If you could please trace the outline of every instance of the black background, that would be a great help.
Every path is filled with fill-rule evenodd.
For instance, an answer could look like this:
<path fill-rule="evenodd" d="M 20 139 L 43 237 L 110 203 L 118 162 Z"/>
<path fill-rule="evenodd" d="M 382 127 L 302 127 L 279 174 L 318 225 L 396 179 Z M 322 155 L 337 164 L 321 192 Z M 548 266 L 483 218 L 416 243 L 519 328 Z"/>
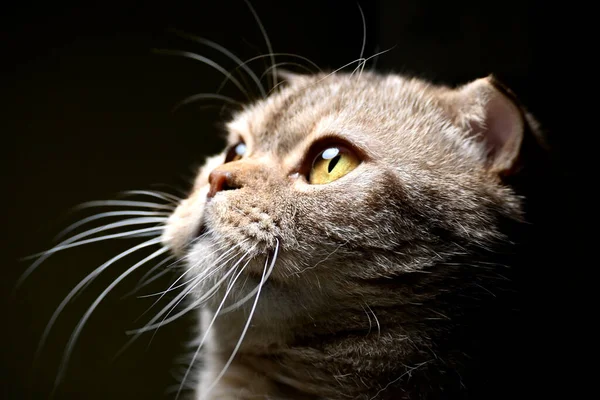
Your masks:
<path fill-rule="evenodd" d="M 69 290 L 95 267 L 132 244 L 124 241 L 87 246 L 52 257 L 9 299 L 15 281 L 28 264 L 16 259 L 51 246 L 53 235 L 77 217 L 65 214 L 72 206 L 87 200 L 114 198 L 116 192 L 129 189 L 165 189 L 159 183 L 185 190 L 196 166 L 222 146 L 220 124 L 229 114 L 215 101 L 190 106 L 171 112 L 174 104 L 194 93 L 215 91 L 223 77 L 213 69 L 193 60 L 154 54 L 151 49 L 162 48 L 198 52 L 232 69 L 236 65 L 216 51 L 177 36 L 172 28 L 213 40 L 245 59 L 267 52 L 258 26 L 242 0 L 149 3 L 124 0 L 119 2 L 91 1 L 77 5 L 56 2 L 19 4 L 4 10 L 2 28 L 2 132 L 5 165 L 2 173 L 7 215 L 4 226 L 6 254 L 1 283 L 7 311 L 3 315 L 3 398 L 47 398 L 68 336 L 88 305 L 129 263 L 118 264 L 67 308 L 58 322 L 38 363 L 32 367 L 35 346 L 50 315 Z M 513 90 L 542 123 L 559 164 L 561 191 L 570 186 L 570 169 L 581 134 L 571 127 L 572 88 L 569 80 L 560 79 L 577 60 L 571 54 L 577 39 L 574 29 L 578 23 L 566 14 L 569 6 L 553 10 L 544 2 L 522 1 L 460 3 L 412 0 L 361 2 L 367 25 L 366 56 L 394 47 L 376 59 L 377 70 L 402 72 L 449 84 L 459 84 L 493 73 Z M 56 399 L 161 398 L 172 396 L 168 390 L 177 384 L 175 362 L 189 336 L 189 318 L 160 329 L 150 344 L 151 333 L 145 335 L 115 362 L 112 358 L 127 339 L 125 330 L 141 326 L 146 319 L 136 320 L 153 300 L 122 296 L 134 286 L 135 276 L 105 300 L 85 328 L 62 384 L 57 388 Z M 274 2 L 253 0 L 276 52 L 289 52 L 308 57 L 325 69 L 335 69 L 359 57 L 362 41 L 362 21 L 355 1 L 306 1 Z M 243 96 L 230 84 L 223 93 L 244 102 Z M 267 59 L 250 64 L 256 72 L 262 72 L 267 66 Z M 169 282 L 167 277 L 142 293 L 158 291 Z"/>

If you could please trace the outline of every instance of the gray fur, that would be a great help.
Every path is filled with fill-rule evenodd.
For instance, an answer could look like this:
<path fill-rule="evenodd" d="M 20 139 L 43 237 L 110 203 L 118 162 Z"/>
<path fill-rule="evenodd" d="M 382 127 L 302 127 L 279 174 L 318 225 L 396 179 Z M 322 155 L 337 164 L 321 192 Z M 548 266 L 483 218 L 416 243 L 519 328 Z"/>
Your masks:
<path fill-rule="evenodd" d="M 163 239 L 179 256 L 187 253 L 191 274 L 205 274 L 220 266 L 219 252 L 205 260 L 209 249 L 237 247 L 234 259 L 193 290 L 201 297 L 243 255 L 250 262 L 226 299 L 224 308 L 244 298 L 258 285 L 267 257 L 273 257 L 276 244 L 280 242 L 279 254 L 259 300 L 247 333 L 233 362 L 215 387 L 211 386 L 235 347 L 254 299 L 216 318 L 199 362 L 197 398 L 232 399 L 316 399 L 408 399 L 468 396 L 468 351 L 460 343 L 471 340 L 469 320 L 485 314 L 508 285 L 507 267 L 512 241 L 511 233 L 522 221 L 521 199 L 503 180 L 520 162 L 519 150 L 529 126 L 522 110 L 492 78 L 484 78 L 458 89 L 436 86 L 420 80 L 366 73 L 304 76 L 287 75 L 288 85 L 268 98 L 248 106 L 228 124 L 231 146 L 242 138 L 249 148 L 243 159 L 223 165 L 225 153 L 209 159 L 199 173 L 194 189 L 171 217 Z M 325 185 L 308 185 L 300 167 L 311 145 L 323 137 L 337 137 L 352 144 L 363 154 L 363 162 L 346 176 Z M 209 172 L 217 169 L 228 173 L 235 190 L 220 191 L 207 202 Z M 203 325 L 210 321 L 226 290 L 224 284 L 213 298 L 202 306 Z M 193 237 L 202 226 L 207 232 L 198 240 Z M 448 340 L 463 334 L 455 346 Z"/>

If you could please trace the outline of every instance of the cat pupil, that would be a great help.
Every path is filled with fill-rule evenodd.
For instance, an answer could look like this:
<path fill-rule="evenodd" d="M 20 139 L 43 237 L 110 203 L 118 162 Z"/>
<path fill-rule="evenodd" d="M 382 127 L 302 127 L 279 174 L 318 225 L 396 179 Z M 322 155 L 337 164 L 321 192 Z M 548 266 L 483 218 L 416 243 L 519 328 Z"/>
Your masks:
<path fill-rule="evenodd" d="M 340 155 L 336 155 L 329 163 L 328 168 L 328 173 L 331 173 L 332 171 L 335 167 L 339 161 L 340 159 Z"/>

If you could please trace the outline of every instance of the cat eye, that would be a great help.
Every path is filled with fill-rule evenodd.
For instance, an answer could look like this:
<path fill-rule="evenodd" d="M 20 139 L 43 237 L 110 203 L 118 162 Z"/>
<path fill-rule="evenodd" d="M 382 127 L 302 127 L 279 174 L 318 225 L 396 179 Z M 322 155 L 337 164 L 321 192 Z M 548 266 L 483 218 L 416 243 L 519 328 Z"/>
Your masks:
<path fill-rule="evenodd" d="M 243 157 L 246 152 L 247 148 L 246 144 L 242 141 L 240 141 L 240 142 L 230 148 L 227 153 L 225 160 L 225 163 L 234 162 L 232 161 L 237 161 L 243 158 Z"/>
<path fill-rule="evenodd" d="M 359 158 L 353 151 L 346 147 L 342 146 L 330 146 L 318 154 L 314 160 L 309 175 L 309 184 L 324 184 L 332 182 L 344 176 L 356 168 L 362 162 Z"/>

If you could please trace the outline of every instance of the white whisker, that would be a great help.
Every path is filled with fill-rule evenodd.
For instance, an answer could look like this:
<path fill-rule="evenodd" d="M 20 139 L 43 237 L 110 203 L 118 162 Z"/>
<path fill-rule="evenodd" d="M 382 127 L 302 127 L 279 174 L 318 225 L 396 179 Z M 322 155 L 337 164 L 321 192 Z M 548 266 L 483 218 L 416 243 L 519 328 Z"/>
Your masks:
<path fill-rule="evenodd" d="M 256 293 L 260 292 L 260 287 L 258 286 L 241 299 L 235 303 L 225 308 L 221 313 L 227 313 L 238 308 L 238 307 L 242 305 L 255 295 Z M 266 278 L 267 280 L 272 272 L 275 261 L 275 257 L 269 268 L 267 272 Z M 276 257 L 278 250 L 279 246 L 279 242 L 276 238 L 277 244 L 275 254 Z"/>
<path fill-rule="evenodd" d="M 200 283 L 218 271 L 222 267 L 219 267 L 206 273 L 203 275 L 201 274 L 181 283 L 178 285 L 174 286 L 176 283 L 190 272 L 190 269 L 186 269 L 182 275 L 173 282 L 167 289 L 160 292 L 155 293 L 147 295 L 137 296 L 140 298 L 146 298 L 160 296 L 160 298 L 152 304 L 151 309 L 157 302 L 161 300 L 164 295 L 170 292 L 179 288 L 187 285 L 191 283 L 194 284 Z M 234 247 L 227 252 L 220 256 L 217 261 L 222 259 L 226 254 L 234 250 Z M 223 266 L 232 259 L 235 258 L 235 254 L 223 262 Z M 203 257 L 203 260 L 207 258 L 211 255 Z M 213 253 L 218 251 L 221 249 L 217 249 Z M 184 258 L 183 256 L 180 260 Z"/>
<path fill-rule="evenodd" d="M 235 276 L 232 281 L 228 286 L 223 298 L 215 312 L 214 315 L 206 329 L 202 338 L 199 345 L 198 345 L 190 363 L 189 364 L 180 385 L 175 398 L 177 399 L 179 397 L 180 393 L 184 386 L 191 369 L 195 362 L 201 349 L 203 346 L 214 323 L 218 317 L 219 313 L 226 301 L 230 292 L 238 278 L 243 272 L 252 259 L 250 259 L 242 266 L 240 270 Z"/>
<path fill-rule="evenodd" d="M 360 59 L 354 60 L 348 63 L 328 74 L 315 83 L 316 84 L 324 80 L 339 71 L 355 63 L 363 61 L 365 62 L 371 59 L 372 58 L 385 53 L 393 49 L 396 46 L 394 46 L 390 48 L 375 54 L 365 59 Z"/>
<path fill-rule="evenodd" d="M 120 200 L 97 200 L 83 203 L 74 207 L 73 206 L 73 210 L 78 210 L 95 207 L 114 207 L 118 206 L 127 207 L 135 207 L 157 209 L 164 209 L 172 211 L 175 207 L 172 205 L 138 201 Z"/>
<path fill-rule="evenodd" d="M 169 292 L 173 291 L 181 287 L 187 286 L 188 285 L 192 282 L 196 282 L 198 278 L 198 276 L 183 282 L 175 286 L 173 286 L 177 281 L 183 277 L 188 274 L 189 271 L 185 271 L 170 287 L 165 290 L 151 294 L 143 295 L 138 296 L 138 298 L 146 298 L 160 296 L 162 297 Z M 225 263 L 229 261 L 235 257 L 236 256 L 231 257 L 225 261 Z"/>
<path fill-rule="evenodd" d="M 132 295 L 143 287 L 158 279 L 166 274 L 166 273 L 171 272 L 171 267 L 181 260 L 180 259 L 174 261 L 170 264 L 164 268 L 164 270 L 151 277 L 150 275 L 167 263 L 174 259 L 175 257 L 171 255 L 166 258 L 155 265 L 140 278 L 138 283 L 133 290 L 124 295 L 122 298 L 125 298 Z"/>
<path fill-rule="evenodd" d="M 270 71 L 274 69 L 274 67 L 278 67 L 286 65 L 295 66 L 303 69 L 310 73 L 314 72 L 309 68 L 299 63 L 291 62 L 280 62 L 273 66 L 268 67 L 261 75 L 260 77 L 261 81 L 269 72 Z"/>
<path fill-rule="evenodd" d="M 184 199 L 169 193 L 163 191 L 145 190 L 127 190 L 129 191 L 124 191 L 120 193 L 121 195 L 130 196 L 140 195 L 144 195 L 161 199 L 166 201 L 178 203 Z"/>
<path fill-rule="evenodd" d="M 170 55 L 179 56 L 199 61 L 208 65 L 215 69 L 227 77 L 227 79 L 231 80 L 238 89 L 245 95 L 248 100 L 252 100 L 249 94 L 240 82 L 234 77 L 225 69 L 215 62 L 208 58 L 191 52 L 176 50 L 156 49 L 155 52 L 166 55 Z"/>
<path fill-rule="evenodd" d="M 108 235 L 103 236 L 80 241 L 75 243 L 70 243 L 72 238 L 68 239 L 51 249 L 24 258 L 25 261 L 34 258 L 39 257 L 36 261 L 31 264 L 23 273 L 15 285 L 13 292 L 14 293 L 18 290 L 23 283 L 38 267 L 54 253 L 70 248 L 77 247 L 82 245 L 106 240 L 116 238 L 127 237 L 132 238 L 136 233 L 156 232 L 163 231 L 165 227 L 153 227 L 130 231 L 121 233 Z"/>
<path fill-rule="evenodd" d="M 164 294 L 168 292 L 177 282 L 189 273 L 195 266 L 191 266 L 193 267 L 188 268 L 173 282 L 171 284 L 167 290 L 162 292 Z M 206 278 L 211 275 L 207 273 L 205 274 L 196 276 L 190 280 L 185 282 L 186 284 L 190 282 L 202 281 L 206 276 Z M 202 258 L 197 264 L 201 263 L 205 260 L 209 258 L 215 253 L 224 249 L 221 247 L 212 252 L 202 257 Z M 217 262 L 224 258 L 231 252 L 236 248 L 232 248 L 227 251 L 219 256 L 216 261 Z M 152 308 L 161 300 L 163 296 L 162 296 L 154 302 L 142 315 L 146 313 Z M 176 261 L 176 262 L 180 261 L 186 258 L 188 256 L 185 256 Z M 233 256 L 230 258 L 226 262 L 233 258 Z"/>
<path fill-rule="evenodd" d="M 184 297 L 188 292 L 182 292 L 175 297 L 169 304 L 150 321 L 147 325 L 154 322 L 176 302 L 180 297 Z M 128 340 L 126 344 L 121 347 L 114 357 L 116 359 L 133 344 L 134 341 L 140 336 L 142 332 L 140 332 Z M 157 300 L 140 315 L 136 320 L 138 320 L 147 313 L 161 300 L 162 296 Z M 189 270 L 186 270 L 183 274 L 172 283 L 171 286 L 173 285 L 187 274 Z M 186 257 L 184 256 L 175 261 L 170 265 L 172 265 L 182 260 Z M 128 331 L 125 333 L 129 334 L 133 333 L 132 331 Z"/>
<path fill-rule="evenodd" d="M 240 65 L 233 70 L 234 71 L 248 64 L 253 61 L 273 56 L 286 57 L 292 57 L 301 60 L 305 61 L 311 65 L 311 66 L 315 67 L 318 72 L 323 72 L 321 68 L 315 63 L 311 60 L 305 57 L 296 54 L 290 53 L 274 53 L 270 54 L 264 54 L 256 56 L 250 58 L 245 61 Z M 221 91 L 227 82 L 227 77 L 221 83 L 217 90 L 217 93 Z M 272 92 L 272 88 L 269 92 L 270 93 Z"/>
<path fill-rule="evenodd" d="M 275 64 L 275 58 L 271 44 L 269 38 L 263 25 L 255 10 L 251 4 L 249 0 L 244 0 L 254 17 L 260 29 L 266 44 L 268 52 L 269 52 L 272 66 L 274 66 L 273 71 L 274 71 L 273 76 L 273 86 L 277 86 L 277 76 Z"/>
<path fill-rule="evenodd" d="M 156 300 L 153 303 L 140 317 L 144 315 L 151 309 L 163 298 L 165 294 L 173 290 L 176 283 L 180 280 L 187 275 L 192 268 L 188 268 L 173 282 L 171 284 L 166 290 L 159 293 L 160 297 Z M 200 283 L 212 275 L 207 273 L 203 275 L 198 275 L 176 287 L 180 287 L 188 284 L 193 281 L 192 285 L 196 285 Z M 154 318 L 160 318 L 160 316 L 170 308 L 172 303 L 170 303 L 161 311 Z M 208 255 L 203 257 L 201 261 L 210 257 L 210 256 L 221 249 L 218 249 Z M 192 286 L 188 291 L 183 293 L 181 298 L 185 297 L 193 288 Z M 227 252 L 220 256 L 217 260 L 221 259 L 227 254 L 233 250 L 233 248 Z M 225 261 L 226 262 L 234 258 L 234 255 Z M 176 303 L 173 307 L 177 307 Z M 180 260 L 184 258 L 183 256 Z M 215 270 L 213 273 L 217 271 Z"/>
<path fill-rule="evenodd" d="M 295 275 L 298 276 L 308 270 L 309 270 L 313 269 L 317 267 L 321 264 L 325 262 L 341 248 L 346 245 L 349 241 L 340 244 L 323 259 L 319 261 L 315 264 L 311 266 L 303 268 L 303 269 L 295 271 L 291 274 L 287 276 Z"/>
<path fill-rule="evenodd" d="M 57 319 L 65 307 L 74 297 L 81 290 L 91 282 L 100 274 L 115 262 L 134 252 L 146 247 L 147 247 L 161 243 L 159 239 L 154 239 L 140 244 L 129 249 L 112 258 L 93 271 L 89 274 L 77 284 L 61 302 L 51 317 L 45 328 L 37 348 L 35 359 L 37 359 L 46 341 L 49 334 Z"/>
<path fill-rule="evenodd" d="M 157 329 L 176 320 L 182 316 L 195 309 L 200 305 L 204 303 L 218 292 L 220 286 L 233 272 L 235 266 L 239 265 L 243 258 L 242 258 L 209 289 L 204 294 L 189 305 L 177 313 L 167 318 L 166 315 L 160 323 L 154 324 L 157 318 L 150 321 L 151 325 L 146 325 L 145 327 L 127 332 L 128 333 L 142 333 L 150 330 Z M 195 282 L 185 291 L 183 296 L 178 295 L 177 301 L 173 301 L 164 309 L 157 316 L 164 314 L 166 312 L 166 308 L 170 308 L 172 310 L 182 301 L 184 297 L 192 291 L 204 280 L 213 275 L 219 270 L 223 268 L 225 264 L 224 264 L 219 267 L 211 271 L 211 273 L 197 282 Z"/>
<path fill-rule="evenodd" d="M 265 90 L 260 80 L 256 75 L 248 66 L 244 64 L 242 60 L 230 51 L 224 47 L 214 42 L 204 38 L 198 37 L 194 35 L 190 35 L 179 31 L 175 31 L 175 33 L 182 37 L 189 39 L 217 50 L 224 54 L 239 65 L 250 77 L 255 83 L 260 91 L 263 98 L 266 96 Z"/>
<path fill-rule="evenodd" d="M 197 93 L 199 94 L 192 95 L 186 98 L 179 102 L 173 107 L 172 111 L 175 112 L 180 108 L 186 105 L 190 104 L 199 100 L 208 99 L 213 99 L 226 101 L 226 102 L 240 106 L 242 103 L 227 96 L 222 95 L 218 94 L 208 93 Z"/>
<path fill-rule="evenodd" d="M 153 259 L 158 256 L 165 253 L 169 250 L 166 246 L 161 248 L 128 269 L 113 281 L 96 299 L 86 312 L 77 325 L 67 344 L 66 350 L 61 362 L 58 375 L 55 382 L 55 386 L 61 381 L 69 361 L 70 355 L 81 332 L 86 322 L 102 300 L 110 293 L 110 291 L 124 279 L 138 268 L 143 265 L 148 261 Z"/>
<path fill-rule="evenodd" d="M 126 334 L 133 334 L 137 335 L 152 330 L 157 329 L 174 321 L 186 314 L 192 310 L 196 309 L 198 305 L 203 303 L 215 293 L 218 289 L 218 287 L 214 288 L 210 291 L 201 299 L 203 301 L 198 300 L 193 303 L 179 312 L 169 317 L 162 320 L 158 323 L 154 323 L 159 319 L 156 317 L 160 317 L 170 310 L 177 306 L 183 299 L 187 295 L 192 292 L 196 285 L 194 285 L 185 291 L 180 293 L 144 327 L 127 331 Z M 219 284 L 226 280 L 233 271 L 229 271 L 216 283 Z"/>
<path fill-rule="evenodd" d="M 366 36 L 367 34 L 366 21 L 364 13 L 359 3 L 357 1 L 357 5 L 361 15 L 363 31 L 362 45 L 359 59 L 363 59 L 365 49 L 366 45 Z M 362 62 L 362 67 L 359 76 L 361 75 L 367 60 L 365 58 L 363 64 Z"/>
<path fill-rule="evenodd" d="M 269 95 L 270 95 L 275 92 L 275 91 L 279 86 L 284 84 L 287 81 L 283 80 L 279 82 L 276 85 L 271 88 L 268 94 Z"/>
<path fill-rule="evenodd" d="M 183 200 L 183 199 L 187 198 L 188 194 L 189 194 L 187 190 L 185 190 L 178 186 L 163 184 L 159 183 L 155 183 L 150 185 L 153 187 L 160 187 L 175 191 L 176 192 L 182 196 L 183 197 L 178 197 L 177 195 L 162 191 L 157 191 L 151 190 L 154 192 L 160 193 L 166 196 L 171 196 L 177 201 Z"/>
<path fill-rule="evenodd" d="M 112 223 L 77 234 L 65 240 L 48 250 L 31 255 L 24 258 L 26 260 L 39 257 L 69 248 L 74 247 L 74 245 L 83 244 L 87 240 L 79 241 L 77 240 L 105 231 L 133 225 L 144 225 L 154 223 L 164 223 L 168 219 L 165 217 L 146 217 L 142 218 L 134 218 Z M 138 230 L 136 231 L 130 231 L 136 233 L 147 232 L 143 230 Z M 102 237 L 96 237 L 98 238 L 86 239 L 89 240 L 97 241 Z M 117 237 L 121 237 L 124 235 L 116 236 Z M 163 229 L 162 227 L 158 229 Z"/>
<path fill-rule="evenodd" d="M 360 7 L 360 3 L 357 2 L 357 4 L 359 11 L 361 15 L 363 31 L 362 45 L 360 54 L 359 59 L 363 58 L 366 45 L 366 21 L 364 13 L 361 6 Z"/>
<path fill-rule="evenodd" d="M 208 388 L 206 392 L 202 394 L 203 398 L 210 392 L 226 372 L 236 355 L 247 332 L 253 317 L 260 295 L 261 289 L 271 273 L 274 266 L 279 248 L 279 240 L 277 239 L 276 246 L 271 264 L 267 273 L 268 256 L 264 268 L 260 283 L 258 285 L 258 290 L 247 320 L 239 339 L 230 357 L 219 374 Z"/>
<path fill-rule="evenodd" d="M 127 240 L 139 238 L 156 237 L 157 235 L 156 233 L 150 232 L 143 232 L 141 233 L 135 233 L 128 236 L 117 237 L 116 239 L 123 240 L 127 239 Z M 164 227 L 161 228 L 164 229 Z"/>
<path fill-rule="evenodd" d="M 170 318 L 168 321 L 164 320 L 159 324 L 154 325 L 163 314 L 174 307 L 199 284 L 220 269 L 220 267 L 210 271 L 203 275 L 196 276 L 194 283 L 190 285 L 190 288 L 180 293 L 172 300 L 146 324 L 143 328 L 128 331 L 125 333 L 134 335 L 123 347 L 118 353 L 117 356 L 123 352 L 127 348 L 143 333 L 150 330 L 155 329 L 165 324 L 173 321 L 190 311 L 196 308 L 197 304 L 193 303 L 179 313 Z M 217 258 L 216 263 L 232 251 L 247 241 L 246 239 Z M 222 248 L 216 250 L 207 256 L 203 257 L 203 260 L 211 256 L 214 252 L 222 250 Z M 144 312 L 144 314 L 150 310 L 158 301 L 157 299 L 149 309 Z M 175 283 L 185 275 L 185 273 L 174 282 Z M 224 262 L 227 263 L 233 256 Z M 215 286 L 220 285 L 220 280 Z M 188 269 L 188 271 L 193 268 L 194 267 Z M 227 274 L 223 280 L 228 276 Z"/>
<path fill-rule="evenodd" d="M 54 241 L 59 240 L 63 237 L 70 232 L 87 223 L 95 220 L 112 217 L 121 216 L 167 216 L 170 214 L 167 212 L 155 211 L 135 211 L 114 211 L 101 213 L 93 215 L 89 217 L 84 218 L 72 224 L 66 228 L 62 230 L 59 234 L 55 236 Z"/>

